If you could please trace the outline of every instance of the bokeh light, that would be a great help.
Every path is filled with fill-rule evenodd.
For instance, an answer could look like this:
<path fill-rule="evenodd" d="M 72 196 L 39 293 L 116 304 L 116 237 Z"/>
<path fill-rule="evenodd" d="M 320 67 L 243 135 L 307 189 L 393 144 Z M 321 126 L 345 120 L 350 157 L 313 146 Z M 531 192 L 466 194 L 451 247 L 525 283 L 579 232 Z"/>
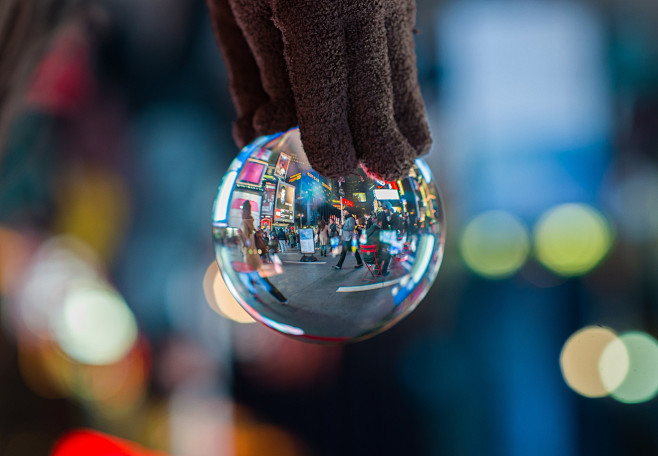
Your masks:
<path fill-rule="evenodd" d="M 564 344 L 560 357 L 560 365 L 564 379 L 571 389 L 582 395 L 588 397 L 603 397 L 608 395 L 609 391 L 604 384 L 599 371 L 599 361 L 606 347 L 617 338 L 616 333 L 609 328 L 594 326 L 589 326 L 574 333 Z"/>
<path fill-rule="evenodd" d="M 621 402 L 630 404 L 648 401 L 658 395 L 658 342 L 648 334 L 638 331 L 627 332 L 618 337 L 612 329 L 598 326 L 589 326 L 578 331 L 571 336 L 564 345 L 560 358 L 560 364 L 565 381 L 576 392 L 586 397 L 603 397 L 608 395 Z"/>
<path fill-rule="evenodd" d="M 217 263 L 213 261 L 208 268 L 203 280 L 204 294 L 208 304 L 213 311 L 224 317 L 239 323 L 255 323 L 255 320 L 242 308 L 229 291 L 219 271 Z"/>
<path fill-rule="evenodd" d="M 79 283 L 70 290 L 63 303 L 61 313 L 57 317 L 54 323 L 54 335 L 59 345 L 66 354 L 77 361 L 89 364 L 108 364 L 118 361 L 130 350 L 137 338 L 137 326 L 135 318 L 123 299 L 118 293 L 106 287 L 91 282 L 89 283 Z"/>
<path fill-rule="evenodd" d="M 219 272 L 217 264 L 213 261 L 207 269 L 203 279 L 203 285 L 204 295 L 207 303 L 212 310 L 220 315 L 225 316 L 221 311 L 215 299 L 214 287 L 214 283 L 215 279 Z"/>
<path fill-rule="evenodd" d="M 536 255 L 539 261 L 545 266 L 557 274 L 565 276 L 576 276 L 585 274 L 595 267 L 605 256 L 610 249 L 613 238 L 611 229 L 605 218 L 596 210 L 590 206 L 583 204 L 570 203 L 558 206 L 545 213 L 538 222 L 535 228 Z"/>
<path fill-rule="evenodd" d="M 460 241 L 461 252 L 465 262 L 475 272 L 488 278 L 502 278 L 514 274 L 526 261 L 530 247 L 528 232 L 524 225 L 512 214 L 502 211 L 488 211 L 477 216 L 467 224 Z"/>
<path fill-rule="evenodd" d="M 628 403 L 638 403 L 647 401 L 655 397 L 658 392 L 658 343 L 654 338 L 647 334 L 642 332 L 629 332 L 620 336 L 620 339 L 623 343 L 628 353 L 629 361 L 628 373 L 618 387 L 611 391 L 611 396 L 621 402 Z"/>
<path fill-rule="evenodd" d="M 126 185 L 121 176 L 108 169 L 100 168 L 87 168 L 73 167 L 68 172 L 67 178 L 62 180 L 62 184 L 57 195 L 59 206 L 54 224 L 57 231 L 71 235 L 85 242 L 102 258 L 111 258 L 123 233 L 130 208 L 130 199 L 126 189 Z"/>
<path fill-rule="evenodd" d="M 608 393 L 612 392 L 620 386 L 626 377 L 629 371 L 630 361 L 628 351 L 623 341 L 616 336 L 615 339 L 609 342 L 602 352 L 599 361 L 599 370 L 601 381 Z"/>
<path fill-rule="evenodd" d="M 20 288 L 16 294 L 14 326 L 26 337 L 50 339 L 51 335 L 51 326 L 55 318 L 61 311 L 64 300 L 73 283 L 78 283 L 86 281 L 102 283 L 99 273 L 100 268 L 96 254 L 85 244 L 75 237 L 69 236 L 58 236 L 45 241 L 32 257 L 23 274 Z"/>

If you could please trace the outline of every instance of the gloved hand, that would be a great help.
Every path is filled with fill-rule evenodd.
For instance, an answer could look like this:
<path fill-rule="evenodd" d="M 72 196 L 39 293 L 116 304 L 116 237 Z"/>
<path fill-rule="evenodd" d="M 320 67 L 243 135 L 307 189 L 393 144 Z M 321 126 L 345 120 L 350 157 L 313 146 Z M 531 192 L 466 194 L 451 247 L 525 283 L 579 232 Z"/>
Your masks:
<path fill-rule="evenodd" d="M 431 141 L 417 79 L 413 33 L 415 14 L 415 0 L 207 0 L 218 40 L 228 68 L 231 92 L 239 116 L 234 126 L 234 136 L 240 148 L 259 135 L 270 134 L 299 125 L 302 142 L 312 168 L 327 177 L 347 176 L 361 163 L 369 173 L 387 180 L 395 180 L 407 174 L 415 158 L 427 152 Z"/>

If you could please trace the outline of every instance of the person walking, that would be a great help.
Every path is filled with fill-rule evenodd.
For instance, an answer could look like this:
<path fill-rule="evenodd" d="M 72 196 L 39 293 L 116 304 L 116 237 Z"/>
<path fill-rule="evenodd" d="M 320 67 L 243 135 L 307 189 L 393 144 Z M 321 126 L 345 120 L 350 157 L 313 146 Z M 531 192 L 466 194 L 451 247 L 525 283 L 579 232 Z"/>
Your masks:
<path fill-rule="evenodd" d="M 279 249 L 280 253 L 284 253 L 287 252 L 287 238 L 285 233 L 282 227 L 279 227 L 278 231 L 277 232 L 277 237 L 279 241 Z"/>
<path fill-rule="evenodd" d="M 334 216 L 331 216 L 329 224 L 330 234 L 330 238 L 337 237 L 339 233 L 338 232 L 338 226 L 336 220 Z"/>
<path fill-rule="evenodd" d="M 352 240 L 355 233 L 355 229 L 356 223 L 355 219 L 347 209 L 343 209 L 344 223 L 342 229 L 342 242 L 343 246 L 340 258 L 338 264 L 334 266 L 334 268 L 340 270 L 346 257 L 347 251 L 351 249 L 352 245 Z M 363 267 L 363 262 L 358 249 L 355 252 L 355 256 L 357 264 L 354 268 L 359 268 Z"/>
<path fill-rule="evenodd" d="M 248 274 L 253 285 L 259 284 L 262 286 L 279 301 L 286 304 L 288 300 L 277 287 L 272 284 L 266 277 L 261 277 L 259 273 L 262 267 L 262 261 L 256 245 L 256 231 L 253 218 L 251 214 L 251 203 L 248 201 L 244 201 L 242 211 L 242 222 L 238 232 L 240 238 L 243 256 L 243 261 L 253 269 Z"/>
<path fill-rule="evenodd" d="M 323 219 L 321 219 L 318 225 L 318 237 L 320 252 L 320 256 L 327 256 L 327 252 L 329 243 L 329 237 L 330 231 L 329 227 Z"/>
<path fill-rule="evenodd" d="M 263 262 L 269 262 L 269 257 L 267 241 L 265 240 L 266 236 L 265 232 L 261 229 L 256 231 L 254 235 L 255 244 L 257 248 Z"/>
<path fill-rule="evenodd" d="M 379 271 L 383 277 L 388 275 L 388 268 L 391 261 L 391 257 L 388 244 L 386 244 L 380 241 L 380 232 L 385 218 L 383 214 L 380 214 L 375 217 L 373 223 L 366 231 L 367 238 L 365 244 L 366 245 L 372 245 L 376 246 L 376 253 L 363 253 L 363 260 L 369 264 L 374 264 L 376 260 Z"/>
<path fill-rule="evenodd" d="M 268 238 L 268 249 L 271 259 L 271 254 L 280 252 L 279 251 L 279 244 L 277 236 L 277 232 L 275 230 L 271 230 L 271 237 Z"/>
<path fill-rule="evenodd" d="M 251 214 L 251 204 L 249 201 L 245 201 L 242 210 L 242 222 L 239 229 L 239 233 L 242 245 L 243 261 L 257 271 L 261 268 L 262 264 L 255 239 L 256 231 L 254 224 L 254 220 Z"/>

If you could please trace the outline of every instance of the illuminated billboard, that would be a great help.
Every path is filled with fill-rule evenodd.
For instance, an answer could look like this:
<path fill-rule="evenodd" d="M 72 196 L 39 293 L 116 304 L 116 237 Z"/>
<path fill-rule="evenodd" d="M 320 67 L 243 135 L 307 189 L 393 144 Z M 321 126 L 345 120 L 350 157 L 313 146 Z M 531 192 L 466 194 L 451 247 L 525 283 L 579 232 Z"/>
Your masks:
<path fill-rule="evenodd" d="M 228 226 L 236 228 L 240 227 L 242 222 L 242 207 L 245 201 L 249 201 L 251 206 L 251 212 L 255 226 L 259 226 L 260 222 L 260 215 L 261 195 L 251 193 L 239 190 L 234 190 L 231 200 L 231 205 L 229 211 L 229 219 Z"/>
<path fill-rule="evenodd" d="M 277 163 L 274 174 L 277 177 L 283 180 L 286 178 L 287 173 L 290 162 L 291 156 L 282 152 L 279 157 Z"/>
<path fill-rule="evenodd" d="M 374 191 L 374 195 L 377 200 L 398 200 L 400 199 L 398 191 L 393 189 L 375 189 Z"/>
<path fill-rule="evenodd" d="M 294 223 L 295 187 L 280 180 L 276 193 L 274 221 L 282 223 Z"/>
<path fill-rule="evenodd" d="M 263 161 L 268 161 L 272 153 L 272 151 L 268 149 L 264 148 L 259 148 L 258 150 L 252 153 L 252 158 Z"/>
<path fill-rule="evenodd" d="M 358 202 L 367 202 L 366 194 L 362 192 L 357 192 L 359 193 L 354 193 L 353 196 L 354 200 Z"/>
<path fill-rule="evenodd" d="M 268 216 L 274 215 L 274 207 L 276 195 L 276 183 L 272 182 L 265 182 L 264 187 L 263 199 L 262 206 L 262 214 Z"/>
<path fill-rule="evenodd" d="M 263 178 L 267 167 L 266 163 L 261 162 L 250 159 L 246 162 L 241 170 L 237 180 L 237 185 L 247 187 L 260 189 Z"/>
<path fill-rule="evenodd" d="M 299 230 L 300 236 L 300 250 L 302 254 L 311 254 L 315 253 L 314 233 L 312 228 L 303 229 Z"/>

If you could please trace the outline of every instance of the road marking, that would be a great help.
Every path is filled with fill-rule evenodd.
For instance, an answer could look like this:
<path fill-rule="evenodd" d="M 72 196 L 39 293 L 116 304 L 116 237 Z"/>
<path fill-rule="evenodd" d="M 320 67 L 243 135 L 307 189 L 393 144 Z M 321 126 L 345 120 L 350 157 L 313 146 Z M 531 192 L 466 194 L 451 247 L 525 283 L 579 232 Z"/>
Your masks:
<path fill-rule="evenodd" d="M 343 287 L 339 287 L 335 292 L 354 292 L 365 291 L 387 287 L 391 286 L 399 282 L 401 278 L 397 279 L 384 282 L 358 286 Z"/>
<path fill-rule="evenodd" d="M 292 261 L 285 261 L 284 259 L 283 263 L 294 264 L 327 264 L 327 262 L 319 262 L 321 261 L 314 262 L 310 262 Z"/>

